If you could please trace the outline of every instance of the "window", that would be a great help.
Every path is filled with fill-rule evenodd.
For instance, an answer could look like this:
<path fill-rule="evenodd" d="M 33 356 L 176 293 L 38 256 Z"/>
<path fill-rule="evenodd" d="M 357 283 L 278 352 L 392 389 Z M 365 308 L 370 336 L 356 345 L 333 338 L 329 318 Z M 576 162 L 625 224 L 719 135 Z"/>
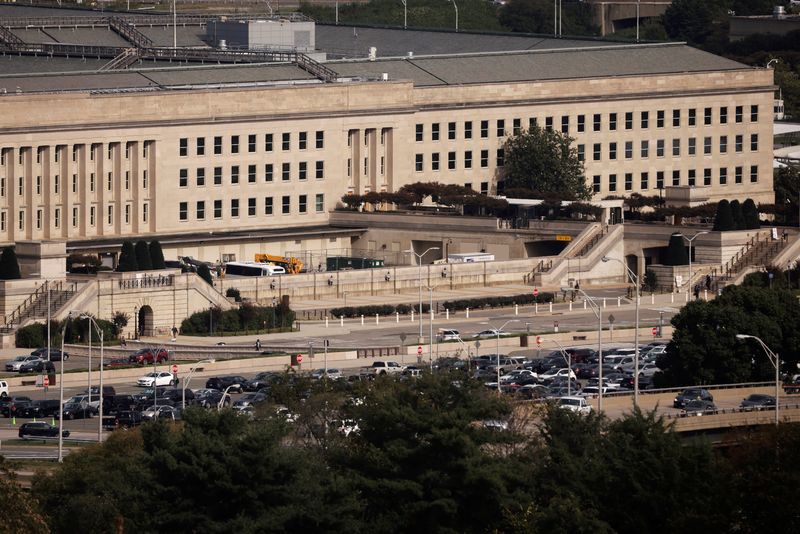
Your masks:
<path fill-rule="evenodd" d="M 113 158 L 114 150 L 114 144 L 108 144 L 107 147 L 107 159 L 110 159 L 109 160 Z M 37 163 L 41 162 L 40 161 L 40 151 L 37 151 Z"/>
<path fill-rule="evenodd" d="M 422 172 L 423 170 L 424 162 L 424 158 L 423 154 L 416 154 L 415 157 L 415 171 L 418 172 Z"/>
<path fill-rule="evenodd" d="M 680 156 L 680 139 L 675 137 L 672 141 L 672 154 L 675 158 L 676 157 Z"/>
<path fill-rule="evenodd" d="M 759 106 L 757 105 L 751 105 L 750 108 L 750 121 L 753 122 L 758 122 L 758 118 Z"/>
<path fill-rule="evenodd" d="M 593 192 L 596 193 L 600 193 L 601 191 L 601 176 L 599 175 L 594 175 L 593 178 Z"/>
<path fill-rule="evenodd" d="M 538 121 L 536 117 L 530 117 L 529 120 L 529 129 L 533 129 L 538 126 Z"/>
<path fill-rule="evenodd" d="M 719 170 L 719 184 L 722 185 L 726 185 L 727 183 L 727 168 L 723 167 L 722 166 Z"/>
<path fill-rule="evenodd" d="M 256 198 L 254 197 L 250 197 L 252 198 L 248 198 L 248 216 L 252 216 L 251 217 L 256 215 Z"/>
<path fill-rule="evenodd" d="M 617 113 L 610 113 L 609 116 L 609 130 L 614 131 L 616 131 L 617 127 Z"/>
<path fill-rule="evenodd" d="M 300 150 L 306 150 L 307 148 L 307 132 L 303 131 L 304 132 L 299 132 L 298 137 L 298 145 Z"/>
<path fill-rule="evenodd" d="M 299 213 L 307 213 L 307 195 L 299 195 L 298 202 L 298 207 Z"/>
<path fill-rule="evenodd" d="M 298 176 L 299 180 L 307 180 L 307 162 L 300 162 L 299 165 Z"/>
<path fill-rule="evenodd" d="M 248 183 L 256 183 L 257 179 L 257 169 L 256 165 L 252 164 L 253 165 L 248 165 Z"/>
<path fill-rule="evenodd" d="M 21 210 L 18 213 L 18 229 L 20 230 L 24 230 L 24 218 L 25 212 Z M 92 217 L 92 226 L 94 223 L 94 217 Z M 94 215 L 94 208 L 92 208 L 92 215 Z"/>
<path fill-rule="evenodd" d="M 657 147 L 656 149 L 657 153 L 657 157 L 664 157 L 665 148 L 665 144 L 663 139 L 659 139 L 658 141 L 657 139 Z"/>
<path fill-rule="evenodd" d="M 489 166 L 488 157 L 488 150 L 481 150 L 480 155 L 480 164 L 481 168 L 486 168 Z"/>
<path fill-rule="evenodd" d="M 649 141 L 647 140 L 642 140 L 640 144 L 640 157 L 643 158 L 648 158 L 649 156 Z"/>
<path fill-rule="evenodd" d="M 422 142 L 424 139 L 424 125 L 419 123 L 415 125 L 415 141 L 418 142 Z"/>
<path fill-rule="evenodd" d="M 454 152 L 448 152 L 448 170 L 455 170 L 456 168 L 456 152 L 452 151 Z"/>
<path fill-rule="evenodd" d="M 323 149 L 324 147 L 324 131 L 316 131 L 315 138 L 315 145 L 316 149 Z"/>
<path fill-rule="evenodd" d="M 688 139 L 688 156 L 692 156 L 696 155 L 696 138 L 692 137 Z"/>
<path fill-rule="evenodd" d="M 36 227 L 39 231 L 42 227 L 42 224 L 43 212 L 41 209 L 37 209 L 36 216 Z M 111 223 L 111 219 L 109 217 L 109 224 Z M 109 210 L 111 210 L 111 206 L 109 206 Z"/>
<path fill-rule="evenodd" d="M 234 154 L 238 154 L 239 152 L 239 136 L 237 135 L 233 135 L 235 136 L 231 136 L 231 153 Z"/>
<path fill-rule="evenodd" d="M 496 123 L 496 136 L 499 137 L 503 137 L 505 134 L 505 121 L 502 119 L 498 119 Z"/>
<path fill-rule="evenodd" d="M 499 167 L 503 167 L 504 165 L 504 150 L 505 149 L 501 148 L 496 150 L 496 166 Z"/>
<path fill-rule="evenodd" d="M 432 123 L 431 128 L 431 140 L 434 141 L 438 141 L 440 137 L 440 124 L 438 123 Z"/>
<path fill-rule="evenodd" d="M 722 154 L 726 154 L 727 152 L 727 144 L 728 140 L 727 136 L 722 135 L 724 136 L 720 136 L 719 152 Z"/>
<path fill-rule="evenodd" d="M 144 169 L 142 179 L 143 177 L 143 189 L 147 189 L 148 185 L 148 171 Z"/>
<path fill-rule="evenodd" d="M 61 209 L 59 208 L 55 208 L 54 213 L 54 224 L 55 228 L 60 228 L 60 223 Z M 130 205 L 126 205 L 126 223 L 130 222 L 129 221 Z"/>
<path fill-rule="evenodd" d="M 724 106 L 720 108 L 720 124 L 727 124 L 728 120 L 728 108 Z"/>
<path fill-rule="evenodd" d="M 130 171 L 125 171 L 125 180 L 124 184 L 125 190 L 129 190 L 130 188 Z"/>
<path fill-rule="evenodd" d="M 318 179 L 324 179 L 324 161 L 320 160 L 315 162 L 315 178 Z"/>
<path fill-rule="evenodd" d="M 663 189 L 664 187 L 664 172 L 659 170 L 656 174 L 656 188 L 659 189 Z"/>
<path fill-rule="evenodd" d="M 18 181 L 18 193 L 21 197 L 24 193 L 24 178 L 19 176 Z M 94 189 L 94 173 L 91 173 L 91 190 L 93 193 Z"/>
<path fill-rule="evenodd" d="M 289 151 L 290 149 L 290 133 L 282 133 L 282 150 L 285 151 Z"/>
<path fill-rule="evenodd" d="M 438 171 L 440 167 L 439 153 L 432 153 L 431 156 L 431 170 L 434 171 Z"/>
<path fill-rule="evenodd" d="M 77 228 L 78 224 L 78 209 L 77 207 L 73 207 L 72 212 L 72 226 Z"/>
<path fill-rule="evenodd" d="M 753 151 L 757 151 L 758 149 L 758 134 L 751 134 L 750 139 L 750 150 Z"/>
<path fill-rule="evenodd" d="M 363 161 L 363 173 L 364 175 L 368 175 L 369 173 L 369 158 L 367 157 L 365 157 Z"/>
<path fill-rule="evenodd" d="M 643 190 L 647 190 L 649 187 L 649 176 L 648 172 L 642 172 L 640 176 L 640 189 Z"/>
<path fill-rule="evenodd" d="M 179 156 L 182 157 L 186 157 L 188 154 L 188 138 L 180 138 L 179 141 Z"/>
<path fill-rule="evenodd" d="M 672 185 L 675 186 L 679 186 L 680 184 L 680 171 L 678 170 L 673 170 L 672 173 Z"/>
<path fill-rule="evenodd" d="M 593 131 L 598 133 L 601 129 L 601 114 L 594 114 L 593 117 Z"/>
<path fill-rule="evenodd" d="M 213 217 L 216 219 L 221 219 L 222 217 L 222 200 L 214 200 L 213 207 Z"/>
<path fill-rule="evenodd" d="M 743 168 L 742 166 L 739 166 L 735 167 L 735 183 L 737 184 L 741 184 L 743 180 Z"/>
<path fill-rule="evenodd" d="M 489 134 L 488 135 L 489 127 L 489 121 L 487 120 L 482 120 L 480 124 L 480 134 L 481 138 L 488 138 Z"/>
<path fill-rule="evenodd" d="M 41 176 L 37 176 L 36 179 L 36 193 L 37 195 L 41 195 Z"/>
<path fill-rule="evenodd" d="M 472 151 L 465 151 L 464 156 L 464 168 L 467 169 L 471 169 L 472 167 Z"/>
<path fill-rule="evenodd" d="M 561 119 L 561 132 L 565 134 L 569 133 L 569 116 L 562 116 Z"/>
<path fill-rule="evenodd" d="M 735 150 L 738 154 L 739 153 L 743 151 L 743 135 L 736 135 L 735 138 Z"/>
<path fill-rule="evenodd" d="M 616 174 L 610 174 L 609 177 L 609 192 L 616 192 L 617 188 L 617 179 Z"/>
<path fill-rule="evenodd" d="M 214 154 L 217 155 L 221 155 L 222 153 L 222 137 L 220 136 L 215 136 L 214 139 Z"/>
<path fill-rule="evenodd" d="M 464 135 L 465 139 L 471 139 L 472 137 L 472 121 L 466 121 L 464 124 Z"/>
<path fill-rule="evenodd" d="M 268 152 L 272 152 L 274 149 L 274 137 L 272 133 L 269 133 L 265 134 L 265 151 Z"/>
<path fill-rule="evenodd" d="M 750 182 L 755 184 L 758 180 L 758 166 L 756 165 L 751 165 L 750 168 Z"/>
<path fill-rule="evenodd" d="M 480 185 L 480 193 L 486 195 L 488 195 L 489 191 L 489 182 L 481 182 Z"/>
<path fill-rule="evenodd" d="M 315 208 L 316 212 L 320 213 L 324 211 L 324 194 L 319 193 L 321 194 L 316 194 L 315 199 Z"/>
<path fill-rule="evenodd" d="M 179 205 L 179 220 L 184 221 L 188 220 L 188 202 L 180 202 Z"/>
<path fill-rule="evenodd" d="M 578 160 L 581 161 L 585 161 L 585 145 L 583 144 L 578 144 L 577 147 L 577 152 Z"/>
<path fill-rule="evenodd" d="M 197 168 L 196 171 L 196 184 L 199 188 L 205 185 L 205 168 Z"/>
<path fill-rule="evenodd" d="M 205 201 L 197 201 L 196 204 L 196 218 L 199 220 L 204 220 L 205 218 Z"/>
<path fill-rule="evenodd" d="M 692 127 L 697 125 L 696 124 L 696 109 L 692 108 L 688 110 L 688 125 Z"/>
<path fill-rule="evenodd" d="M 705 170 L 704 168 L 704 186 L 709 186 L 711 185 L 712 177 L 712 171 L 710 168 L 706 168 Z"/>
<path fill-rule="evenodd" d="M 54 192 L 55 194 L 59 194 L 60 188 L 60 182 L 59 175 L 56 174 L 54 177 Z"/>
<path fill-rule="evenodd" d="M 201 137 L 200 137 L 196 139 L 196 155 L 199 156 L 203 156 L 205 153 L 205 138 Z"/>
<path fill-rule="evenodd" d="M 704 110 L 704 125 L 711 125 L 712 123 L 712 108 L 708 107 L 707 106 Z"/>
<path fill-rule="evenodd" d="M 188 169 L 180 169 L 179 174 L 179 187 L 187 187 L 188 185 Z M 94 184 L 90 183 L 90 188 L 93 192 L 93 185 Z"/>
<path fill-rule="evenodd" d="M 612 160 L 616 160 L 617 154 L 617 144 L 616 142 L 613 142 L 609 143 L 609 159 Z"/>
<path fill-rule="evenodd" d="M 282 214 L 290 214 L 291 209 L 290 208 L 290 196 L 283 196 L 282 199 Z"/>
<path fill-rule="evenodd" d="M 633 129 L 633 112 L 626 112 L 625 115 L 625 130 L 629 130 Z"/>
<path fill-rule="evenodd" d="M 255 153 L 257 149 L 256 150 L 256 146 L 257 136 L 254 134 L 249 134 L 248 137 L 248 152 L 251 153 Z"/>
<path fill-rule="evenodd" d="M 514 118 L 513 121 L 513 133 L 514 135 L 518 135 L 522 130 L 521 123 L 521 119 L 519 118 Z"/>
<path fill-rule="evenodd" d="M 545 118 L 545 130 L 550 131 L 554 130 L 553 129 L 553 116 L 549 116 Z"/>
<path fill-rule="evenodd" d="M 145 224 L 148 220 L 149 208 L 149 203 L 145 202 L 142 207 L 142 213 L 143 219 L 142 219 Z"/>
<path fill-rule="evenodd" d="M 600 161 L 601 159 L 601 143 L 594 143 L 593 146 L 593 161 Z"/>
<path fill-rule="evenodd" d="M 107 175 L 107 190 L 110 191 L 112 190 L 113 182 L 113 176 L 112 172 L 108 172 Z"/>
<path fill-rule="evenodd" d="M 449 122 L 448 125 L 448 139 L 451 140 L 455 140 L 456 138 L 456 123 L 454 122 Z"/>
<path fill-rule="evenodd" d="M 6 213 L 7 212 L 4 211 L 0 212 L 0 231 L 6 231 Z"/>
<path fill-rule="evenodd" d="M 743 106 L 736 106 L 735 109 L 735 122 L 738 123 L 742 123 L 743 121 Z"/>
<path fill-rule="evenodd" d="M 680 127 L 681 117 L 681 112 L 678 108 L 673 110 L 673 114 L 672 123 L 673 127 Z"/>
<path fill-rule="evenodd" d="M 687 185 L 691 187 L 695 187 L 696 183 L 696 170 L 692 169 L 688 171 L 688 183 Z"/>
<path fill-rule="evenodd" d="M 626 173 L 625 176 L 625 190 L 627 191 L 631 191 L 632 189 L 633 178 L 633 174 L 631 173 Z"/>
<path fill-rule="evenodd" d="M 659 128 L 663 128 L 664 126 L 664 122 L 665 114 L 664 110 L 658 110 L 657 113 L 657 123 L 656 127 Z"/>
<path fill-rule="evenodd" d="M 238 217 L 239 215 L 239 200 L 237 199 L 231 199 L 230 204 L 231 217 Z"/>
<path fill-rule="evenodd" d="M 78 182 L 77 178 L 77 174 L 73 174 L 72 177 L 72 193 L 77 193 L 77 182 Z M 2 195 L 4 196 L 5 194 L 5 184 L 3 179 Z"/>
<path fill-rule="evenodd" d="M 585 132 L 585 115 L 578 115 L 577 118 L 577 130 L 580 134 L 581 133 Z"/>
<path fill-rule="evenodd" d="M 287 162 L 282 164 L 282 181 L 288 181 L 290 180 L 291 168 L 291 164 Z"/>
<path fill-rule="evenodd" d="M 78 146 L 77 145 L 73 145 L 72 150 L 72 161 L 75 162 L 77 161 Z M 5 165 L 5 155 L 4 152 L 0 158 L 2 158 L 2 162 L 0 162 L 0 164 Z"/>
<path fill-rule="evenodd" d="M 239 182 L 239 166 L 237 165 L 231 167 L 231 184 L 238 184 Z"/>
<path fill-rule="evenodd" d="M 273 215 L 273 197 L 265 197 L 265 215 Z"/>

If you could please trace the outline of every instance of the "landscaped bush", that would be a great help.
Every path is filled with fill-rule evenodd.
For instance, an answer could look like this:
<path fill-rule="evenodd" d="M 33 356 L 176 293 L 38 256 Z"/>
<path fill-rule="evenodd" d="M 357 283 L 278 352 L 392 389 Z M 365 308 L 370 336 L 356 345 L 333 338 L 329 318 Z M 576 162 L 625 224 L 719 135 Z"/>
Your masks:
<path fill-rule="evenodd" d="M 46 323 L 33 323 L 17 330 L 15 337 L 15 345 L 20 348 L 37 348 L 46 346 L 47 340 Z M 91 325 L 89 320 L 75 317 L 69 320 L 70 322 L 65 331 L 65 343 L 87 343 L 89 339 L 89 328 L 93 329 L 91 335 L 94 344 L 99 345 L 99 336 L 95 328 Z M 95 318 L 97 325 L 103 333 L 103 340 L 107 344 L 116 339 L 116 325 L 110 321 Z M 51 321 L 51 346 L 61 345 L 61 333 L 64 326 L 64 322 Z"/>
<path fill-rule="evenodd" d="M 189 335 L 195 334 L 226 333 L 272 329 L 283 329 L 291 327 L 295 319 L 295 312 L 288 307 L 283 305 L 263 307 L 245 304 L 237 309 L 223 311 L 217 307 L 195 313 L 181 322 L 181 333 Z"/>
<path fill-rule="evenodd" d="M 444 308 L 452 311 L 463 310 L 467 308 L 476 309 L 514 306 L 516 304 L 523 305 L 537 303 L 546 303 L 554 301 L 554 294 L 549 292 L 541 292 L 535 299 L 532 293 L 510 296 L 490 297 L 449 301 L 443 303 Z M 396 313 L 407 315 L 413 310 L 418 314 L 419 306 L 410 304 L 401 304 L 396 306 L 386 305 L 380 305 L 332 308 L 329 313 L 335 317 L 353 318 L 362 316 L 389 315 Z M 428 303 L 423 303 L 422 307 L 423 313 L 429 313 L 430 307 Z"/>
<path fill-rule="evenodd" d="M 240 291 L 236 288 L 228 288 L 226 291 L 226 297 L 233 298 L 236 302 L 240 302 L 242 300 L 241 297 Z"/>

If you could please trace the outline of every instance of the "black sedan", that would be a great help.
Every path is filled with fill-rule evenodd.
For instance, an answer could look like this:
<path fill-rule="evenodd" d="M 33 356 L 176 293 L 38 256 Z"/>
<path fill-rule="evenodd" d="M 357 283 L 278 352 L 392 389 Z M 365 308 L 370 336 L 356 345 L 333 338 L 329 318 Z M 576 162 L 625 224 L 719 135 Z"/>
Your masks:
<path fill-rule="evenodd" d="M 754 410 L 775 409 L 776 401 L 774 396 L 763 394 L 751 394 L 742 401 L 740 405 L 741 409 L 747 411 Z"/>
<path fill-rule="evenodd" d="M 20 426 L 18 433 L 20 438 L 35 437 L 58 437 L 59 428 L 44 422 L 33 422 L 31 423 L 26 423 Z M 67 430 L 63 430 L 62 435 L 64 437 L 68 437 L 71 433 Z"/>
<path fill-rule="evenodd" d="M 41 373 L 45 372 L 51 374 L 55 373 L 55 368 L 54 364 L 50 361 L 42 360 L 32 360 L 22 364 L 19 369 L 19 373 L 32 373 L 30 372 Z"/>
<path fill-rule="evenodd" d="M 715 414 L 718 410 L 715 404 L 711 401 L 707 400 L 695 399 L 686 403 L 682 413 L 683 416 L 698 416 Z"/>
<path fill-rule="evenodd" d="M 48 355 L 48 348 L 39 348 L 32 352 L 31 355 L 39 357 L 44 360 L 55 361 L 68 360 L 70 356 L 69 354 L 58 349 L 51 348 L 49 351 L 49 358 Z"/>
<path fill-rule="evenodd" d="M 86 403 L 74 402 L 76 403 L 68 403 L 64 405 L 63 414 L 63 419 L 90 418 L 96 416 L 96 410 Z"/>
<path fill-rule="evenodd" d="M 693 400 L 700 400 L 713 402 L 713 397 L 708 390 L 701 388 L 687 388 L 676 397 L 673 402 L 673 407 L 678 408 L 684 408 L 687 404 L 689 402 Z"/>

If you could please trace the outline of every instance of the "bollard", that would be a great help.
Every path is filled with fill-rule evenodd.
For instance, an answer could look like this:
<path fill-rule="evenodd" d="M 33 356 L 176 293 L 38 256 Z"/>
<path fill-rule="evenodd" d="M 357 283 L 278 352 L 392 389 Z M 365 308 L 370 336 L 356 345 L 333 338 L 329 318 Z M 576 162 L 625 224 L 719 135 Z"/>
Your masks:
<path fill-rule="evenodd" d="M 587 308 L 587 302 L 585 299 L 583 302 L 583 307 L 585 311 Z"/>
<path fill-rule="evenodd" d="M 708 290 L 706 290 L 708 289 L 704 290 L 704 300 L 708 300 Z"/>
<path fill-rule="evenodd" d="M 606 298 L 603 298 L 603 308 L 606 308 Z"/>
<path fill-rule="evenodd" d="M 671 293 L 671 303 L 674 303 L 674 293 L 675 292 Z"/>
<path fill-rule="evenodd" d="M 689 298 L 689 292 L 688 290 L 685 294 L 685 302 L 687 302 L 688 304 Z"/>
<path fill-rule="evenodd" d="M 552 313 L 553 309 L 553 304 L 551 301 L 549 304 L 549 312 Z"/>
<path fill-rule="evenodd" d="M 449 309 L 446 309 L 446 319 L 449 320 Z"/>
<path fill-rule="evenodd" d="M 569 303 L 569 311 L 571 312 L 573 309 L 573 304 L 571 300 Z"/>
<path fill-rule="evenodd" d="M 55 420 L 54 415 L 51 419 L 51 425 L 54 426 L 56 425 Z"/>
<path fill-rule="evenodd" d="M 359 317 L 361 317 L 361 325 L 364 325 L 364 316 L 363 314 Z"/>
<path fill-rule="evenodd" d="M 535 303 L 535 308 L 534 313 L 537 314 L 538 314 L 538 303 L 539 302 Z"/>
<path fill-rule="evenodd" d="M 396 323 L 399 323 L 399 314 L 400 316 L 399 312 L 396 312 Z"/>
<path fill-rule="evenodd" d="M 651 293 L 651 305 L 654 304 L 655 299 L 654 298 L 654 293 Z"/>
<path fill-rule="evenodd" d="M 376 325 L 379 324 L 379 316 L 376 312 L 375 317 L 375 323 Z"/>
<path fill-rule="evenodd" d="M 469 318 L 469 309 L 467 306 L 466 311 L 466 318 Z"/>
<path fill-rule="evenodd" d="M 412 324 L 414 321 L 414 317 L 415 311 L 412 307 L 411 314 L 411 320 Z"/>
<path fill-rule="evenodd" d="M 325 318 L 325 328 L 328 328 L 329 326 L 329 320 L 327 316 Z"/>
<path fill-rule="evenodd" d="M 519 305 L 515 304 L 515 315 L 518 315 L 518 306 Z"/>
<path fill-rule="evenodd" d="M 621 305 L 621 297 L 618 296 L 617 299 L 617 304 L 619 308 Z"/>
<path fill-rule="evenodd" d="M 340 316 L 340 327 L 343 327 L 343 319 L 345 318 L 342 316 L 344 315 Z"/>
<path fill-rule="evenodd" d="M 15 416 L 12 415 L 11 420 L 12 427 L 13 426 L 17 425 L 16 424 L 16 420 Z"/>

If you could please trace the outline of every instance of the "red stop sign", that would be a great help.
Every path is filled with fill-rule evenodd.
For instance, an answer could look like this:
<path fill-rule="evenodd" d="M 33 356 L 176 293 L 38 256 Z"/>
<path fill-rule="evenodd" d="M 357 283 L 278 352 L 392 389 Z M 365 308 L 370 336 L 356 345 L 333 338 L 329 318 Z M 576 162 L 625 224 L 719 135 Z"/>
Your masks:
<path fill-rule="evenodd" d="M 533 293 L 534 297 L 538 297 L 539 293 L 539 292 L 538 288 L 534 288 Z"/>
<path fill-rule="evenodd" d="M 657 327 L 653 327 L 652 330 L 652 335 L 655 336 L 656 336 L 658 332 L 658 328 Z"/>
<path fill-rule="evenodd" d="M 49 377 L 47 376 L 46 375 L 43 379 L 43 383 L 44 387 L 48 387 L 49 385 Z"/>
<path fill-rule="evenodd" d="M 423 347 L 419 345 L 417 351 L 418 355 L 422 355 L 423 353 Z"/>
<path fill-rule="evenodd" d="M 177 364 L 173 364 L 171 368 L 173 374 L 179 373 L 178 372 L 178 366 Z"/>
<path fill-rule="evenodd" d="M 298 363 L 302 363 L 302 361 L 303 359 L 301 354 L 298 354 L 296 359 Z"/>
<path fill-rule="evenodd" d="M 536 341 L 537 345 L 540 345 L 541 343 L 541 338 L 540 336 L 536 336 Z"/>

